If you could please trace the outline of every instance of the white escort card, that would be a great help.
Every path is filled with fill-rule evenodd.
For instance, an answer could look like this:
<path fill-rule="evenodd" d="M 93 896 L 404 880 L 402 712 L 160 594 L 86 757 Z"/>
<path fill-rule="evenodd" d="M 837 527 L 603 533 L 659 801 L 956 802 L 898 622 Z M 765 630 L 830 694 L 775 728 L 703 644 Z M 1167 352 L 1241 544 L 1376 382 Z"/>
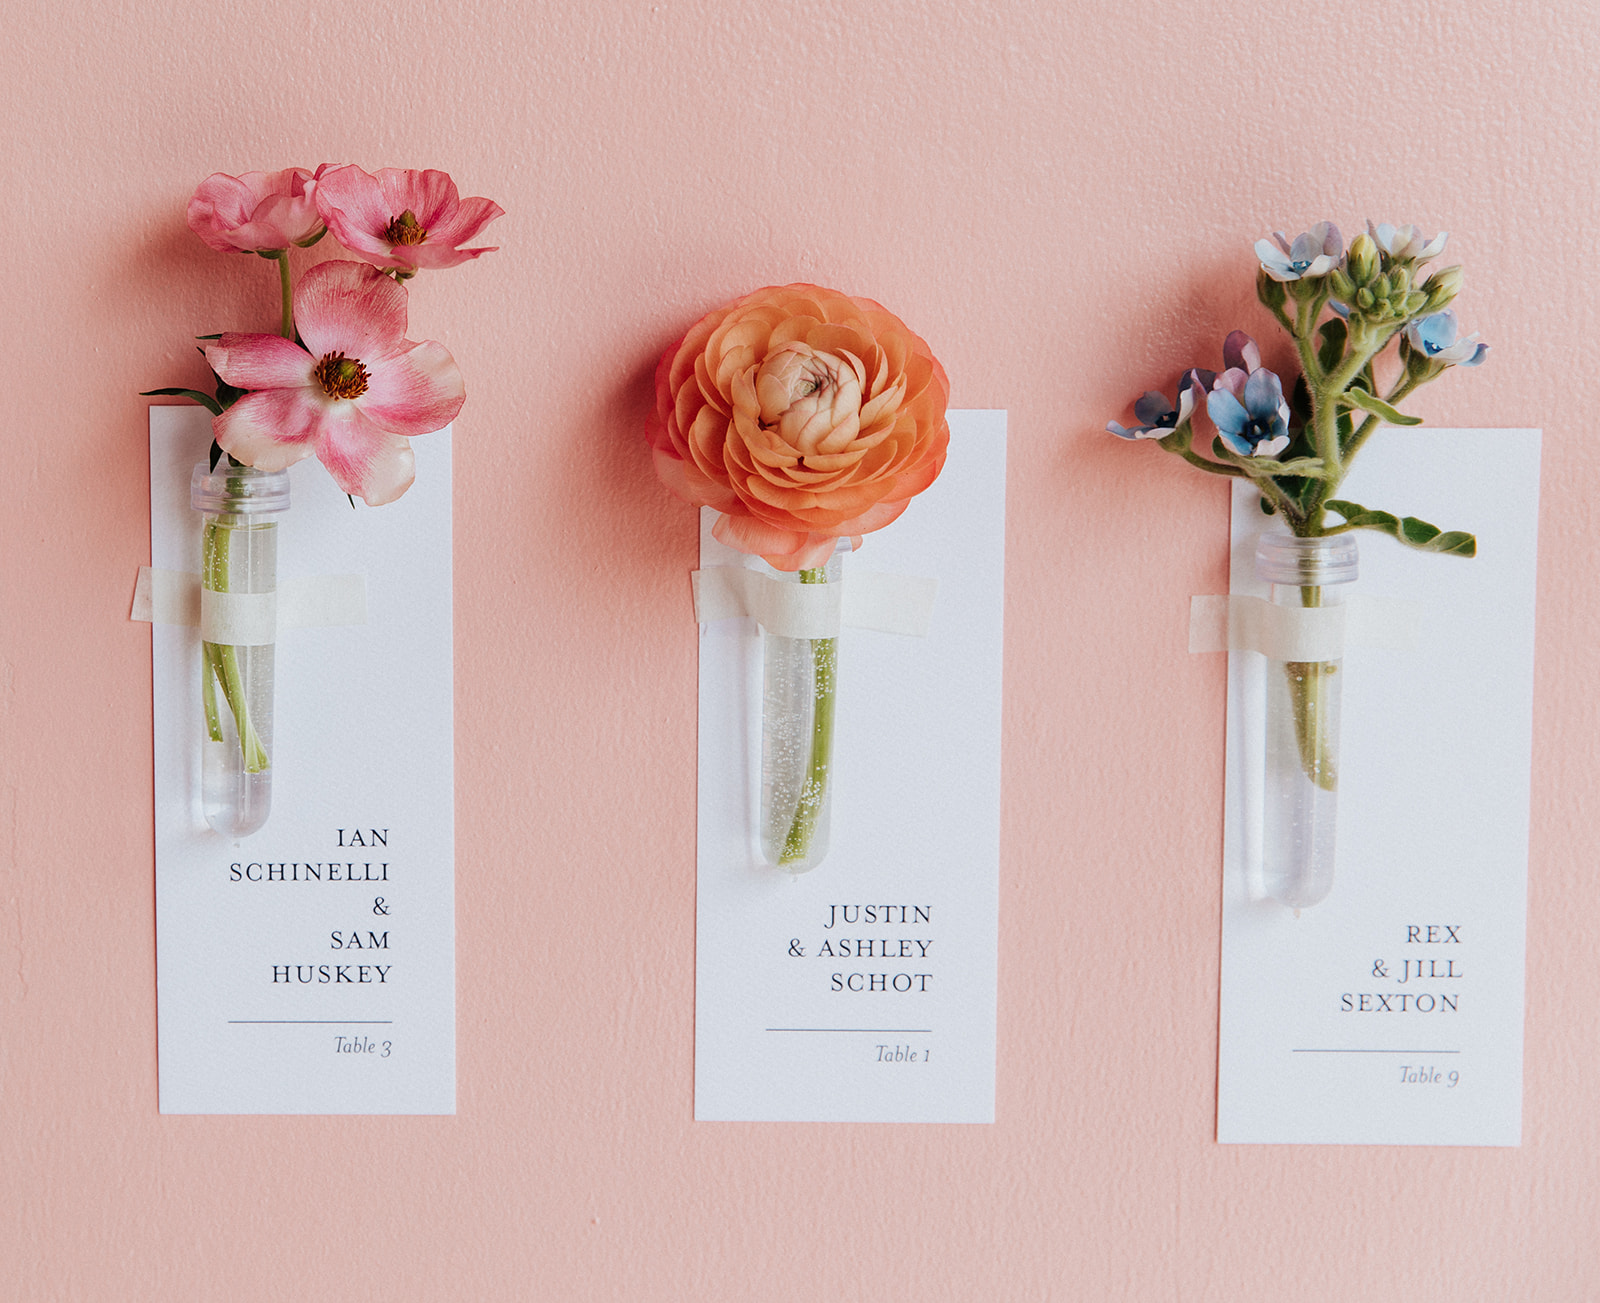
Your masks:
<path fill-rule="evenodd" d="M 1298 912 L 1256 896 L 1259 815 L 1262 792 L 1259 702 L 1266 662 L 1256 651 L 1230 652 L 1217 1132 L 1223 1143 L 1514 1145 L 1520 1143 L 1525 939 L 1540 436 L 1537 430 L 1385 430 L 1364 449 L 1339 497 L 1477 535 L 1476 558 L 1420 553 L 1373 531 L 1358 531 L 1360 577 L 1350 588 L 1369 609 L 1409 612 L 1410 646 L 1350 645 L 1345 652 L 1335 874 L 1328 898 Z M 1267 597 L 1253 570 L 1254 538 L 1272 524 L 1242 483 L 1233 498 L 1231 591 Z"/>
<path fill-rule="evenodd" d="M 820 865 L 795 876 L 764 863 L 757 841 L 763 660 L 760 632 L 752 618 L 718 618 L 700 627 L 696 1076 L 697 1120 L 991 1122 L 994 1118 L 1005 470 L 1005 412 L 954 411 L 947 463 L 940 478 L 844 563 L 845 623 L 839 638 L 831 845 Z M 926 593 L 932 586 L 903 580 L 937 580 L 937 591 L 923 637 L 852 623 L 851 575 L 859 576 L 855 594 Z M 758 565 L 714 540 L 707 510 L 702 513 L 701 567 Z"/>
<path fill-rule="evenodd" d="M 197 407 L 150 408 L 152 568 L 157 574 L 153 644 L 160 1108 L 163 1113 L 454 1113 L 453 718 L 450 432 L 415 439 L 416 483 L 398 502 L 375 509 L 353 508 L 318 462 L 308 460 L 291 468 L 291 508 L 277 519 L 279 603 L 271 814 L 259 832 L 233 840 L 211 830 L 203 818 L 199 775 L 203 730 L 200 634 L 192 625 L 165 622 L 176 608 L 160 596 L 200 567 L 201 517 L 190 505 L 190 470 L 206 457 L 211 437 L 209 414 Z M 296 594 L 302 619 L 285 619 L 284 599 Z M 350 594 L 365 589 L 365 623 Z"/>

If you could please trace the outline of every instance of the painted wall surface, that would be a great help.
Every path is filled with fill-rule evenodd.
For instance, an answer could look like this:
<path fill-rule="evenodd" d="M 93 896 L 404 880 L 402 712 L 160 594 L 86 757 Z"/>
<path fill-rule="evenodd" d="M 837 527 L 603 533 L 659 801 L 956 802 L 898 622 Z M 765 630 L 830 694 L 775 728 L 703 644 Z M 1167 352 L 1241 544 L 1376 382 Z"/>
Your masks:
<path fill-rule="evenodd" d="M 1600 602 L 1593 579 L 1596 385 L 1600 12 L 1590 1 L 1310 5 L 1136 0 L 724 3 L 717 0 L 462 0 L 453 6 L 283 0 L 9 1 L 0 48 L 0 208 L 6 231 L 0 343 L 10 376 L 0 501 L 0 1296 L 24 1300 L 613 1299 L 1581 1300 L 1600 1296 L 1600 887 L 1595 872 Z M 1187 597 L 1224 588 L 1227 489 L 1101 429 L 1239 325 L 1272 336 L 1251 291 L 1253 238 L 1327 217 L 1445 228 L 1469 278 L 1460 311 L 1495 347 L 1488 366 L 1450 376 L 1415 403 L 1435 423 L 1545 428 L 1523 1146 L 1510 1151 L 1219 1147 L 1213 1142 L 1224 664 L 1185 653 Z M 149 630 L 126 620 L 135 567 L 149 559 L 145 405 L 136 390 L 204 379 L 188 335 L 222 327 L 272 329 L 270 267 L 210 253 L 183 226 L 185 201 L 202 175 L 331 161 L 439 167 L 505 206 L 494 256 L 416 285 L 412 337 L 446 340 L 469 381 L 455 443 L 460 1115 L 450 1119 L 161 1118 L 156 1111 Z M 695 724 L 694 513 L 659 488 L 640 437 L 656 355 L 704 310 L 756 286 L 804 278 L 881 299 L 927 337 L 950 371 L 955 405 L 1011 411 L 998 1122 L 992 1127 L 697 1125 L 691 1121 Z"/>

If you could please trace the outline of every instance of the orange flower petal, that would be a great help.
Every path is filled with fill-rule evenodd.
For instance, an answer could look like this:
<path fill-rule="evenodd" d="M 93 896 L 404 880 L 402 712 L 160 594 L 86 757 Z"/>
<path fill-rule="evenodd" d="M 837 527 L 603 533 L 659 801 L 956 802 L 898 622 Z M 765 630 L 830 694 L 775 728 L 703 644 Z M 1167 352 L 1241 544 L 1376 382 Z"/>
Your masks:
<path fill-rule="evenodd" d="M 878 303 L 804 284 L 763 289 L 707 315 L 663 355 L 656 377 L 657 402 L 649 433 L 658 473 L 673 492 L 719 511 L 717 538 L 786 570 L 823 563 L 837 536 L 858 536 L 888 524 L 940 474 L 948 445 L 948 378 L 924 341 Z"/>

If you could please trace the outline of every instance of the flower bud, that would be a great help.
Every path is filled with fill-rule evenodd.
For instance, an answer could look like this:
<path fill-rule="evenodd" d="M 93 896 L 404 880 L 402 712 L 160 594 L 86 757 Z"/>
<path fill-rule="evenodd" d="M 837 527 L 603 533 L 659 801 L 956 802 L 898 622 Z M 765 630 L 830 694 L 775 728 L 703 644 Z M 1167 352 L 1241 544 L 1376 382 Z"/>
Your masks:
<path fill-rule="evenodd" d="M 1256 287 L 1259 301 L 1270 310 L 1280 310 L 1286 301 L 1286 289 L 1284 283 L 1275 280 L 1263 270 L 1258 270 Z"/>
<path fill-rule="evenodd" d="M 1376 301 L 1372 290 L 1362 285 L 1357 291 L 1355 297 L 1355 306 L 1364 312 L 1371 309 Z"/>
<path fill-rule="evenodd" d="M 1348 274 L 1357 286 L 1369 285 L 1379 273 L 1379 250 L 1376 243 L 1368 233 L 1362 233 L 1353 240 L 1348 253 Z"/>
<path fill-rule="evenodd" d="M 1409 317 L 1419 314 L 1425 308 L 1430 308 L 1431 302 L 1428 294 L 1419 290 L 1412 290 L 1405 296 L 1403 306 L 1403 315 Z"/>
<path fill-rule="evenodd" d="M 1439 310 L 1449 305 L 1459 293 L 1463 280 L 1463 271 L 1461 265 L 1453 265 L 1436 271 L 1424 285 L 1427 295 L 1427 306 L 1430 312 Z"/>
<path fill-rule="evenodd" d="M 1328 282 L 1333 292 L 1334 296 L 1342 302 L 1347 302 L 1355 295 L 1355 287 L 1349 276 L 1341 268 L 1335 268 L 1328 274 Z"/>
<path fill-rule="evenodd" d="M 1389 273 L 1389 278 L 1393 286 L 1394 291 L 1403 294 L 1411 288 L 1412 275 L 1410 269 L 1405 266 L 1398 266 Z"/>
<path fill-rule="evenodd" d="M 1430 380 L 1443 371 L 1444 366 L 1428 357 L 1424 351 L 1413 346 L 1402 332 L 1399 348 L 1399 356 L 1409 378 L 1419 382 Z"/>

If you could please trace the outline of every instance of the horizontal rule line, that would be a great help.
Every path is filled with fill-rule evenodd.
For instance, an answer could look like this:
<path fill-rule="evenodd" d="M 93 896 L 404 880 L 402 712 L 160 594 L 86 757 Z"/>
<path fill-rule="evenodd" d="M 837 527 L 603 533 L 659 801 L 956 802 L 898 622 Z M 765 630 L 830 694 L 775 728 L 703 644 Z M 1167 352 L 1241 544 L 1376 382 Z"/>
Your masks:
<path fill-rule="evenodd" d="M 1342 1053 L 1361 1054 L 1397 1054 L 1420 1055 L 1451 1055 L 1463 1053 L 1455 1049 L 1318 1049 L 1292 1049 L 1292 1053 L 1338 1054 Z"/>
<path fill-rule="evenodd" d="M 903 1034 L 932 1034 L 932 1029 L 896 1029 L 874 1028 L 821 1028 L 799 1027 L 770 1027 L 763 1030 L 770 1032 L 829 1033 Z"/>
<path fill-rule="evenodd" d="M 344 1019 L 340 1020 L 228 1020 L 229 1025 L 392 1025 L 394 1020 L 357 1020 Z"/>

